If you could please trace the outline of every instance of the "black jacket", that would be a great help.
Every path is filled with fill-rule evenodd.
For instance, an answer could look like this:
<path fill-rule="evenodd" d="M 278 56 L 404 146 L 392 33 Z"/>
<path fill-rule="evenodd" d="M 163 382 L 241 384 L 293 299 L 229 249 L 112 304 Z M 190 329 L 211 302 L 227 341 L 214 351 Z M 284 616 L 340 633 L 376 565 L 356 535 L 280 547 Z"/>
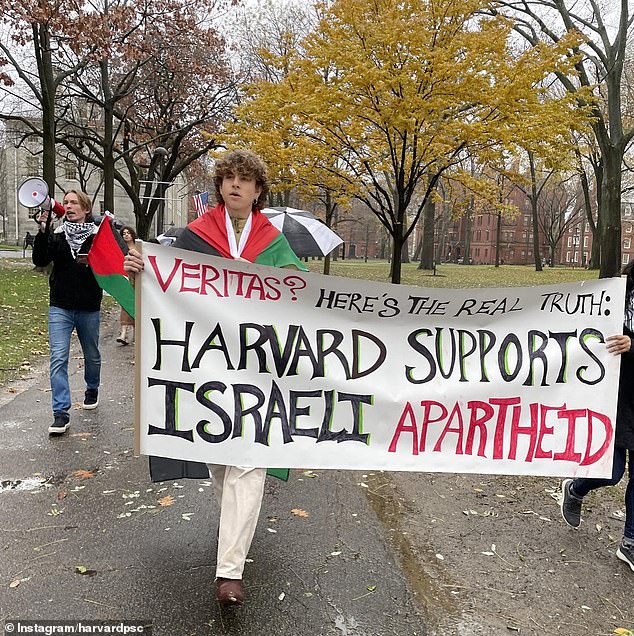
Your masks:
<path fill-rule="evenodd" d="M 92 271 L 88 265 L 81 264 L 76 261 L 72 254 L 63 232 L 58 230 L 52 233 L 39 232 L 35 237 L 32 254 L 33 263 L 37 266 L 44 267 L 53 262 L 53 268 L 49 279 L 50 295 L 50 305 L 69 310 L 100 311 L 102 296 L 102 291 L 96 281 Z M 94 233 L 82 245 L 79 253 L 87 253 L 93 239 Z"/>
<path fill-rule="evenodd" d="M 621 359 L 617 413 L 615 444 L 618 447 L 634 450 L 634 339 L 634 334 L 625 327 L 624 334 L 630 337 L 632 343 L 629 351 L 621 355 Z"/>

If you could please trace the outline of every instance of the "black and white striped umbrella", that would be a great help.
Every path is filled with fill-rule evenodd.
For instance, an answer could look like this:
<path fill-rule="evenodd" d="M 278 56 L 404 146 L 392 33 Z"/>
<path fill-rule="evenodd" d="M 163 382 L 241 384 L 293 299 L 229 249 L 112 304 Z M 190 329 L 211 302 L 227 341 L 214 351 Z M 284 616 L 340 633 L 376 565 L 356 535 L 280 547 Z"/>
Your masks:
<path fill-rule="evenodd" d="M 320 256 L 328 254 L 343 243 L 343 239 L 327 226 L 318 218 L 310 212 L 289 207 L 275 207 L 273 208 L 264 208 L 261 212 L 266 215 L 270 222 L 284 234 L 296 255 L 300 257 L 309 256 Z"/>

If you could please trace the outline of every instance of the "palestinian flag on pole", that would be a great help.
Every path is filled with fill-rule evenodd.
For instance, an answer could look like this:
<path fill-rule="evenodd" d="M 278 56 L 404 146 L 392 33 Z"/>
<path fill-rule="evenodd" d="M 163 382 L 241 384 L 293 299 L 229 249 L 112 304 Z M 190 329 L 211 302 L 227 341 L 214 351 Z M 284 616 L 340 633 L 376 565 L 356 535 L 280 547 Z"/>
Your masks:
<path fill-rule="evenodd" d="M 88 261 L 99 286 L 114 298 L 130 316 L 134 318 L 135 308 L 135 297 L 134 290 L 123 268 L 123 260 L 127 251 L 127 247 L 117 231 L 113 228 L 110 216 L 105 215 L 94 238 L 88 254 Z"/>

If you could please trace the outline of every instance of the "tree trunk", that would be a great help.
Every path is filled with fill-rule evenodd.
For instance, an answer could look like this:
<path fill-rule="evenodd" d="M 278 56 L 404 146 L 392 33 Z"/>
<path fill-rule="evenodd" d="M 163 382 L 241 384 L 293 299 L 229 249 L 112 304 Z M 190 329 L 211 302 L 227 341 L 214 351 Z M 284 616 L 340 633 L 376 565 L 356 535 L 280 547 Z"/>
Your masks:
<path fill-rule="evenodd" d="M 56 177 L 56 148 L 55 144 L 56 134 L 55 102 L 56 92 L 48 27 L 44 24 L 33 24 L 34 41 L 40 85 L 42 94 L 42 143 L 43 147 L 42 162 L 42 177 L 48 186 L 50 196 L 55 197 Z"/>
<path fill-rule="evenodd" d="M 337 222 L 338 213 L 337 210 L 338 203 L 333 203 L 330 191 L 326 191 L 325 195 L 326 211 L 326 218 L 325 223 L 327 227 L 332 228 Z M 328 276 L 330 273 L 330 269 L 331 257 L 329 253 L 324 259 L 323 274 Z M 339 248 L 333 251 L 336 260 L 336 258 Z"/>
<path fill-rule="evenodd" d="M 109 77 L 109 65 L 108 60 L 101 60 L 100 63 L 102 91 L 104 102 L 103 116 L 104 120 L 103 147 L 103 175 L 104 197 L 104 210 L 115 213 L 114 204 L 114 159 L 113 154 L 114 132 L 114 107 Z"/>
<path fill-rule="evenodd" d="M 531 210 L 533 237 L 533 250 L 535 269 L 536 272 L 540 272 L 543 270 L 541 258 L 539 239 L 538 210 L 537 211 L 538 195 L 538 191 L 536 177 L 536 173 L 534 157 L 533 153 L 529 150 L 528 154 L 531 178 L 531 195 L 529 198 L 531 206 Z"/>
<path fill-rule="evenodd" d="M 622 152 L 615 148 L 611 148 L 603 153 L 604 165 L 603 181 L 601 188 L 601 198 L 600 215 L 603 220 L 601 236 L 601 249 L 599 278 L 618 276 L 621 267 L 621 168 Z"/>
<path fill-rule="evenodd" d="M 473 194 L 470 198 L 469 204 L 466 213 L 466 221 L 464 250 L 463 259 L 463 264 L 470 264 L 470 257 L 472 226 L 474 203 L 474 198 Z"/>
<path fill-rule="evenodd" d="M 421 258 L 420 269 L 424 269 L 429 270 L 433 269 L 434 253 L 435 214 L 435 203 L 430 195 L 425 203 L 424 211 L 423 246 L 422 254 Z"/>
<path fill-rule="evenodd" d="M 581 163 L 580 153 L 577 150 L 578 160 L 581 168 L 581 184 L 584 202 L 585 215 L 591 231 L 592 239 L 592 246 L 588 265 L 588 269 L 599 269 L 600 259 L 600 248 L 601 244 L 599 231 L 593 217 L 589 183 L 587 175 Z M 602 168 L 600 164 L 593 164 L 595 179 L 597 186 L 597 197 L 600 190 L 599 184 L 602 182 Z"/>
<path fill-rule="evenodd" d="M 409 252 L 409 237 L 403 240 L 401 248 L 400 257 L 401 263 L 410 263 Z M 401 236 L 403 228 L 407 227 L 407 217 L 406 213 L 403 213 L 401 225 Z"/>
<path fill-rule="evenodd" d="M 500 257 L 501 235 L 501 229 L 502 215 L 501 210 L 498 210 L 497 216 L 496 237 L 495 247 L 496 247 L 495 266 L 497 269 L 500 265 Z"/>
<path fill-rule="evenodd" d="M 403 223 L 396 223 L 394 227 L 394 233 L 392 237 L 392 253 L 390 279 L 393 284 L 400 284 L 401 280 L 401 257 L 403 246 L 405 242 L 402 237 Z"/>

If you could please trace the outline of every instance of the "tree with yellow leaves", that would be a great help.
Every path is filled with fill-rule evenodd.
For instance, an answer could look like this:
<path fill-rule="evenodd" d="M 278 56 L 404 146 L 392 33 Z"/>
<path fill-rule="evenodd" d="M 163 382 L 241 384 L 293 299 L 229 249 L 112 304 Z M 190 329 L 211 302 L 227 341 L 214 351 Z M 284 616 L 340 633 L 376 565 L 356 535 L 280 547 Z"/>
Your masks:
<path fill-rule="evenodd" d="M 569 96 L 551 97 L 544 81 L 556 69 L 569 69 L 575 61 L 567 55 L 571 40 L 522 52 L 512 49 L 510 23 L 503 18 L 481 16 L 488 3 L 481 0 L 339 0 L 324 8 L 318 28 L 303 42 L 303 55 L 295 58 L 281 84 L 260 83 L 239 113 L 244 116 L 249 108 L 251 123 L 268 113 L 264 134 L 269 142 L 278 134 L 296 141 L 291 146 L 277 145 L 277 152 L 287 155 L 290 179 L 296 177 L 291 171 L 311 156 L 317 166 L 344 182 L 347 194 L 363 201 L 377 216 L 393 238 L 392 282 L 400 282 L 400 248 L 412 231 L 438 181 L 448 168 L 459 165 L 467 149 L 485 164 L 519 139 L 546 148 L 563 144 L 574 116 Z"/>

